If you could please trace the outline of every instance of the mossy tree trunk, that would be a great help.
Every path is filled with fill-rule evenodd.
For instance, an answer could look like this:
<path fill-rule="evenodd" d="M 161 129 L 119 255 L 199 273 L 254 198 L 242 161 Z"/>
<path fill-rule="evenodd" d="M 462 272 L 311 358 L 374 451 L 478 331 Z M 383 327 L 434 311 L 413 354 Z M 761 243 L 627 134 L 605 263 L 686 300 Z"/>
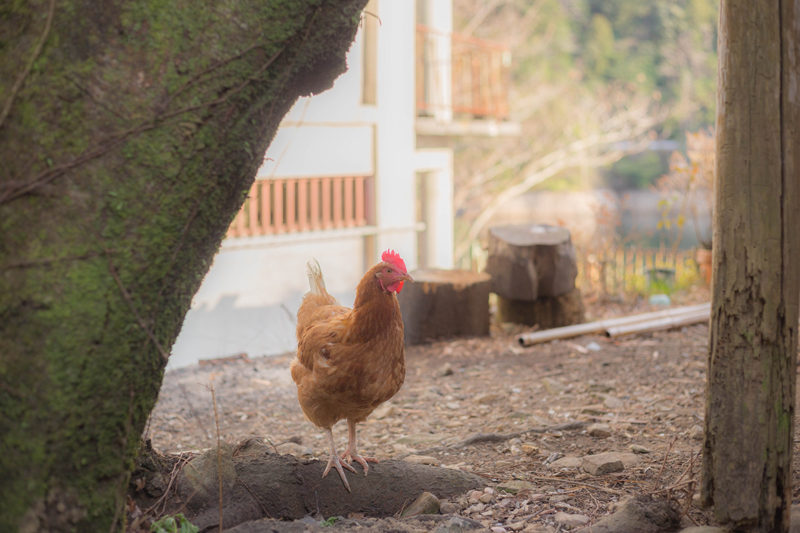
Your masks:
<path fill-rule="evenodd" d="M 195 292 L 250 184 L 281 118 L 299 96 L 325 90 L 345 68 L 344 56 L 354 37 L 365 0 L 261 0 L 150 2 L 13 1 L 0 10 L 0 361 L 0 531 L 107 531 L 121 528 L 126 487 L 143 428 L 157 397 L 167 356 Z"/>
<path fill-rule="evenodd" d="M 719 75 L 716 155 L 718 180 L 714 226 L 713 291 L 702 486 L 703 499 L 714 506 L 716 518 L 740 531 L 788 531 L 791 493 L 798 312 L 800 290 L 800 86 L 800 14 L 797 2 L 722 0 L 720 16 L 719 47 Z"/>

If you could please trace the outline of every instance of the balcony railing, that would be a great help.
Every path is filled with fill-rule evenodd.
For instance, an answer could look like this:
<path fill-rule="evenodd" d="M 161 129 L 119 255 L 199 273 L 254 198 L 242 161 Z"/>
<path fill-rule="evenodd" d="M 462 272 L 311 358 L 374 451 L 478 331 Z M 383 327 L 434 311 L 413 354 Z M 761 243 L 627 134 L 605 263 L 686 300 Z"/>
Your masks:
<path fill-rule="evenodd" d="M 369 176 L 348 176 L 342 177 L 290 178 L 255 180 L 247 199 L 228 230 L 227 237 L 239 237 L 356 227 L 367 225 L 371 217 L 373 177 Z"/>
<path fill-rule="evenodd" d="M 510 83 L 510 51 L 504 45 L 462 35 L 442 33 L 422 25 L 418 25 L 416 43 L 416 93 L 417 111 L 419 115 L 435 115 L 443 112 L 504 120 L 509 118 L 508 96 Z"/>

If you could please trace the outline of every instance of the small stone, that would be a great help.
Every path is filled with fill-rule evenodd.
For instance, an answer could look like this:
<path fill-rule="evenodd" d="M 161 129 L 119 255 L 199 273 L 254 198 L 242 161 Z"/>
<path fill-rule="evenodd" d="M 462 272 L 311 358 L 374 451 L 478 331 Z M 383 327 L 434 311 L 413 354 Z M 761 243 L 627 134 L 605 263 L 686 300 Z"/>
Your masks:
<path fill-rule="evenodd" d="M 525 522 L 521 521 L 513 523 L 509 524 L 505 524 L 507 528 L 513 531 L 519 531 L 523 530 L 525 526 Z"/>
<path fill-rule="evenodd" d="M 570 456 L 566 456 L 552 462 L 548 466 L 554 469 L 562 469 L 579 468 L 582 464 L 582 459 L 578 457 Z"/>
<path fill-rule="evenodd" d="M 613 396 L 607 395 L 603 395 L 603 403 L 607 408 L 612 409 L 617 409 L 623 407 L 623 401 Z"/>
<path fill-rule="evenodd" d="M 690 436 L 693 440 L 703 440 L 704 436 L 704 429 L 699 425 L 695 425 L 690 428 L 689 432 Z"/>
<path fill-rule="evenodd" d="M 554 515 L 554 521 L 559 524 L 565 527 L 572 528 L 583 525 L 589 522 L 589 517 L 581 514 L 572 514 L 560 511 Z"/>
<path fill-rule="evenodd" d="M 511 480 L 504 482 L 497 485 L 497 490 L 507 492 L 512 494 L 516 494 L 522 491 L 529 490 L 534 490 L 535 486 L 531 483 L 527 481 L 521 480 Z"/>
<path fill-rule="evenodd" d="M 454 516 L 445 522 L 438 525 L 434 531 L 434 533 L 462 533 L 466 531 L 478 529 L 483 529 L 484 526 L 479 522 L 460 516 Z"/>
<path fill-rule="evenodd" d="M 498 402 L 505 399 L 504 395 L 496 393 L 486 393 L 477 396 L 474 400 L 477 404 L 481 404 L 486 405 Z"/>
<path fill-rule="evenodd" d="M 452 502 L 446 501 L 441 501 L 440 504 L 440 513 L 445 514 L 453 514 L 457 513 L 460 509 L 458 505 Z"/>
<path fill-rule="evenodd" d="M 439 513 L 440 507 L 439 499 L 430 492 L 423 492 L 420 496 L 405 509 L 401 514 L 402 517 L 408 517 L 417 516 L 423 514 L 435 514 Z"/>
<path fill-rule="evenodd" d="M 727 533 L 729 530 L 719 527 L 704 525 L 702 526 L 693 526 L 680 530 L 680 533 Z"/>
<path fill-rule="evenodd" d="M 489 529 L 494 533 L 506 533 L 507 531 L 504 527 L 498 526 L 494 526 Z"/>
<path fill-rule="evenodd" d="M 417 464 L 431 465 L 438 466 L 440 461 L 434 457 L 429 456 L 412 454 L 406 457 L 405 461 L 410 463 Z"/>
<path fill-rule="evenodd" d="M 494 497 L 490 494 L 485 493 L 479 497 L 479 501 L 487 504 L 491 502 L 492 502 L 493 498 Z"/>
<path fill-rule="evenodd" d="M 531 456 L 537 455 L 539 452 L 539 447 L 533 444 L 529 443 L 522 443 L 520 446 L 521 451 L 525 454 Z"/>
<path fill-rule="evenodd" d="M 479 498 L 484 494 L 480 491 L 474 490 L 468 492 L 467 496 L 468 500 L 468 503 L 473 504 L 473 505 L 479 503 Z"/>
<path fill-rule="evenodd" d="M 438 374 L 439 377 L 445 377 L 450 376 L 454 374 L 454 371 L 451 364 L 447 362 L 439 369 Z"/>
<path fill-rule="evenodd" d="M 601 423 L 595 423 L 588 426 L 587 432 L 590 436 L 600 438 L 606 438 L 612 435 L 611 429 L 609 425 Z"/>
<path fill-rule="evenodd" d="M 471 514 L 478 513 L 482 512 L 486 507 L 486 505 L 482 503 L 477 503 L 475 504 L 470 506 L 466 511 Z"/>
<path fill-rule="evenodd" d="M 553 394 L 557 394 L 562 392 L 566 390 L 566 386 L 557 380 L 550 378 L 546 377 L 541 379 L 541 383 L 545 388 L 548 393 Z"/>
<path fill-rule="evenodd" d="M 651 450 L 643 446 L 635 444 L 631 444 L 633 445 L 630 445 L 630 449 L 633 453 L 640 454 L 647 454 L 651 453 Z"/>
<path fill-rule="evenodd" d="M 375 409 L 371 414 L 369 418 L 376 419 L 382 419 L 395 414 L 396 410 L 392 404 L 388 403 L 384 403 L 384 404 Z"/>
<path fill-rule="evenodd" d="M 602 348 L 597 342 L 591 341 L 585 347 L 587 350 L 592 351 L 598 351 L 602 350 Z"/>
<path fill-rule="evenodd" d="M 610 473 L 624 471 L 624 465 L 617 455 L 612 452 L 609 452 L 600 454 L 584 456 L 582 460 L 582 465 L 583 470 L 590 474 L 595 476 Z"/>

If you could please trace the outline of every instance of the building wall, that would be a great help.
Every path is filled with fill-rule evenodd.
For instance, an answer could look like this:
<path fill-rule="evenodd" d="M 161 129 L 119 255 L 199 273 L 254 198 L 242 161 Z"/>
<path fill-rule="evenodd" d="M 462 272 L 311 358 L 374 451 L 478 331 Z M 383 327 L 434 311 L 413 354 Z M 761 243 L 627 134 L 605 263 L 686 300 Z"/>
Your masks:
<path fill-rule="evenodd" d="M 386 0 L 378 2 L 376 82 L 375 105 L 362 105 L 362 91 L 364 31 L 360 31 L 347 57 L 349 68 L 328 92 L 299 100 L 286 116 L 268 150 L 256 178 L 374 175 L 374 219 L 370 227 L 226 239 L 198 292 L 173 349 L 169 367 L 174 368 L 203 359 L 245 353 L 253 357 L 295 350 L 294 318 L 301 299 L 308 287 L 304 264 L 313 257 L 320 262 L 329 291 L 345 305 L 352 305 L 355 287 L 368 267 L 378 261 L 381 251 L 390 247 L 402 254 L 410 271 L 418 265 L 417 233 L 426 221 L 438 243 L 428 244 L 433 253 L 424 253 L 431 266 L 452 267 L 452 158 L 449 150 L 415 151 L 415 92 L 414 77 L 415 15 L 413 2 Z M 431 199 L 425 220 L 417 220 L 416 172 L 426 172 Z"/>

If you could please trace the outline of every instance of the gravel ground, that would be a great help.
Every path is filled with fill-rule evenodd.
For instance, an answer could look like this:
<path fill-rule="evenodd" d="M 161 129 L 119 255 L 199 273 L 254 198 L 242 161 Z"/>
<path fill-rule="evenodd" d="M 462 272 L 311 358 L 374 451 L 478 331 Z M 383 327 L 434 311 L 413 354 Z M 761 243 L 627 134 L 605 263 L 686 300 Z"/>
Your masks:
<path fill-rule="evenodd" d="M 486 477 L 486 488 L 441 503 L 441 512 L 467 518 L 495 531 L 563 531 L 586 523 L 591 524 L 613 511 L 616 504 L 631 496 L 651 495 L 674 502 L 685 526 L 709 523 L 707 514 L 692 504 L 692 497 L 698 489 L 708 328 L 698 325 L 675 330 L 610 339 L 599 336 L 585 336 L 523 348 L 514 341 L 522 327 L 495 328 L 491 337 L 452 340 L 407 348 L 407 382 L 394 398 L 377 409 L 359 428 L 360 451 L 380 458 L 398 458 L 468 471 Z M 161 453 L 197 450 L 214 446 L 217 438 L 211 389 L 216 397 L 220 437 L 233 444 L 250 437 L 262 438 L 279 452 L 305 458 L 327 458 L 327 445 L 322 432 L 303 417 L 288 370 L 293 354 L 264 358 L 248 357 L 211 361 L 168 372 L 146 435 Z M 624 305 L 589 306 L 591 319 L 647 310 Z M 346 424 L 335 425 L 333 433 L 342 447 L 346 441 Z"/>

